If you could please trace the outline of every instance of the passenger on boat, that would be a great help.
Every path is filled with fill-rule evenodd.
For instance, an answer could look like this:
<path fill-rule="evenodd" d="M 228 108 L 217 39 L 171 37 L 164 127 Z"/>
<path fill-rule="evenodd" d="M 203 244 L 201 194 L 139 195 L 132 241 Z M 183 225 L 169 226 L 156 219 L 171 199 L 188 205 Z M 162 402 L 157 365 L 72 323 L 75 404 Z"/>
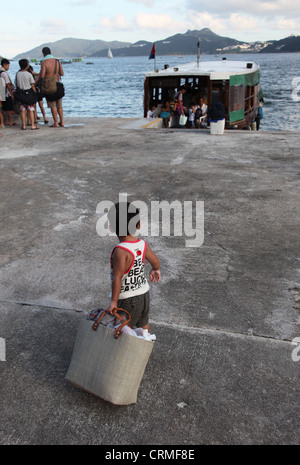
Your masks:
<path fill-rule="evenodd" d="M 195 120 L 195 114 L 196 110 L 195 105 L 191 105 L 190 109 L 189 107 L 189 112 L 188 127 L 190 128 L 194 128 L 195 126 L 194 122 Z"/>
<path fill-rule="evenodd" d="M 174 95 L 177 100 L 177 112 L 176 110 L 173 114 L 173 122 L 172 127 L 180 127 L 179 125 L 179 121 L 180 115 L 185 115 L 185 112 L 187 112 L 187 110 L 184 105 L 183 102 L 183 95 L 184 95 L 186 91 L 186 87 L 185 86 L 181 86 L 178 93 Z"/>
<path fill-rule="evenodd" d="M 171 116 L 170 102 L 169 101 L 165 101 L 167 102 L 164 102 L 161 108 L 160 118 L 164 119 L 163 120 L 163 126 L 168 129 Z"/>
<path fill-rule="evenodd" d="M 200 97 L 200 99 L 198 107 L 195 114 L 195 126 L 198 128 L 204 127 L 204 125 L 203 123 L 207 121 L 207 111 L 208 107 L 207 106 L 204 102 L 204 98 L 202 97 Z"/>
<path fill-rule="evenodd" d="M 183 95 L 186 91 L 186 87 L 184 86 L 182 86 L 179 91 L 178 96 L 178 106 L 177 110 L 179 115 L 184 115 L 187 110 L 184 106 L 183 103 Z"/>
<path fill-rule="evenodd" d="M 154 113 L 156 108 L 155 105 L 152 105 L 149 109 L 147 113 L 147 117 L 148 119 L 153 118 L 155 117 Z"/>

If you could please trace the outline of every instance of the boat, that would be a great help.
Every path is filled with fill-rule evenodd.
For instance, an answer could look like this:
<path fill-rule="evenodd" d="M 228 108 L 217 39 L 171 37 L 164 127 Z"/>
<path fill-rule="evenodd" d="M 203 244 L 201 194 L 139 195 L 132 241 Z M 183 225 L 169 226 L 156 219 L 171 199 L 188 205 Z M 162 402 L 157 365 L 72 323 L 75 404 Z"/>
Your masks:
<path fill-rule="evenodd" d="M 109 47 L 108 52 L 108 58 L 112 59 L 113 57 L 113 55 L 111 50 Z"/>
<path fill-rule="evenodd" d="M 148 109 L 153 105 L 157 107 L 167 100 L 171 102 L 172 98 L 179 90 L 182 85 L 187 89 L 184 95 L 184 106 L 188 108 L 193 104 L 198 104 L 201 96 L 209 107 L 215 103 L 220 102 L 226 107 L 225 128 L 243 129 L 250 125 L 257 115 L 259 106 L 259 102 L 262 98 L 262 92 L 260 88 L 260 65 L 254 62 L 240 61 L 230 61 L 224 58 L 216 61 L 200 61 L 198 56 L 198 61 L 185 64 L 181 64 L 170 67 L 166 64 L 162 70 L 154 70 L 145 74 L 144 89 L 144 117 L 146 117 Z"/>

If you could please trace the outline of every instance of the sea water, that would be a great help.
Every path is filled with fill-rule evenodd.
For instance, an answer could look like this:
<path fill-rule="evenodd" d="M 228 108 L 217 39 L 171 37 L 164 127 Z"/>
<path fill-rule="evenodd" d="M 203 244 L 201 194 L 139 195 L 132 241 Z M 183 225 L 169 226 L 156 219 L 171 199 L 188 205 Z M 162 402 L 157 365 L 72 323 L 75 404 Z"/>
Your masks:
<path fill-rule="evenodd" d="M 63 102 L 64 115 L 70 117 L 85 117 L 138 118 L 143 117 L 143 106 L 144 76 L 146 71 L 152 71 L 154 67 L 154 60 L 150 60 L 146 57 L 118 57 L 113 59 L 105 58 L 85 58 L 81 61 L 63 65 L 64 71 L 63 81 L 66 93 Z M 264 95 L 263 119 L 261 121 L 261 129 L 268 130 L 300 130 L 300 101 L 300 88 L 297 94 L 292 83 L 294 78 L 299 77 L 299 88 L 300 86 L 300 53 L 283 54 L 272 54 L 208 55 L 201 55 L 200 61 L 222 60 L 223 56 L 230 60 L 253 61 L 259 63 L 261 70 L 261 85 Z M 157 68 L 163 69 L 165 64 L 173 65 L 195 61 L 195 56 L 178 57 L 174 56 L 159 56 L 155 59 Z M 9 72 L 13 82 L 18 69 L 18 62 L 12 60 Z M 41 66 L 32 64 L 34 71 L 39 72 Z M 49 108 L 46 115 L 50 114 Z"/>

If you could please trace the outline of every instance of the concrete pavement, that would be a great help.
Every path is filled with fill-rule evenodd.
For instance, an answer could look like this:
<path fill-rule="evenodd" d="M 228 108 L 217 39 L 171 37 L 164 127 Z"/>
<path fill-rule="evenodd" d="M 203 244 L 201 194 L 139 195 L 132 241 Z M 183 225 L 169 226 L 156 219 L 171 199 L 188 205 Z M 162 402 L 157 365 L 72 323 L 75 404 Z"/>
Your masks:
<path fill-rule="evenodd" d="M 291 340 L 300 336 L 299 212 L 300 141 L 297 132 L 269 132 L 227 131 L 221 136 L 211 136 L 207 130 L 135 129 L 132 119 L 74 119 L 65 120 L 66 128 L 55 129 L 40 125 L 40 131 L 22 131 L 18 128 L 4 128 L 0 141 L 1 237 L 0 275 L 0 335 L 6 346 L 6 361 L 0 361 L 0 444 L 111 444 L 122 445 L 271 444 L 299 444 L 299 379 L 300 361 L 292 360 L 292 353 L 297 354 Z M 162 281 L 151 287 L 151 329 L 157 340 L 140 388 L 137 404 L 126 407 L 114 406 L 74 387 L 64 379 L 70 360 L 79 321 L 89 309 L 109 304 L 109 256 L 116 239 L 99 237 L 96 231 L 98 203 L 104 200 L 117 201 L 120 192 L 128 192 L 128 200 L 140 200 L 148 204 L 155 200 L 205 201 L 204 245 L 197 248 L 186 248 L 184 237 L 146 237 L 148 242 L 161 259 Z"/>

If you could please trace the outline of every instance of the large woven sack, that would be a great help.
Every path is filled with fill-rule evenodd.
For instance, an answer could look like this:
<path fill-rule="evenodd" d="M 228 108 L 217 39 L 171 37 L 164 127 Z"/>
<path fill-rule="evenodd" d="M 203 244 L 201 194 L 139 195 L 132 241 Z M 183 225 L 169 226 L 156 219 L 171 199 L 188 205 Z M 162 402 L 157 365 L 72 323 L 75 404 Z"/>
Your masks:
<path fill-rule="evenodd" d="M 112 328 L 103 325 L 86 319 L 82 319 L 79 325 L 72 356 L 71 362 L 66 375 L 66 379 L 76 386 L 114 404 L 121 405 L 125 405 L 136 403 L 138 391 L 145 369 L 153 348 L 154 342 L 147 341 L 143 339 L 125 334 L 121 334 L 121 328 L 116 331 Z"/>

